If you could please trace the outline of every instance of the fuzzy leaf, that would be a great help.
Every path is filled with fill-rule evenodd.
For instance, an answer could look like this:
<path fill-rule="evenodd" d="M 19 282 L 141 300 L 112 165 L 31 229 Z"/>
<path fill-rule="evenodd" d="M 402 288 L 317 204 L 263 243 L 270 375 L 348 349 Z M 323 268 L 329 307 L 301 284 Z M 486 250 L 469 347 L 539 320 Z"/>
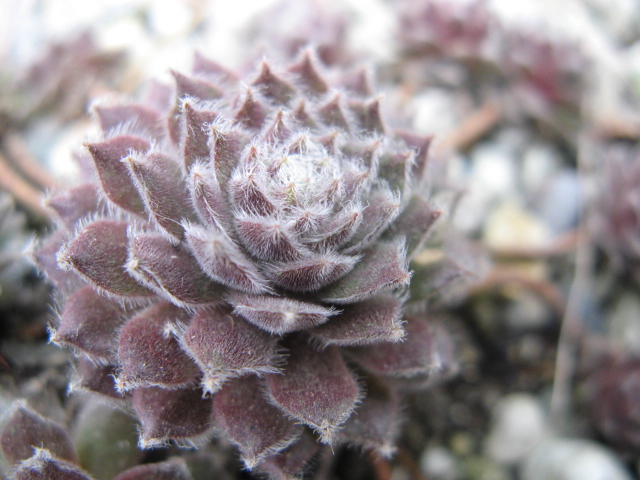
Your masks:
<path fill-rule="evenodd" d="M 131 124 L 134 128 L 141 129 L 160 139 L 165 133 L 161 126 L 160 115 L 156 110 L 140 105 L 132 104 L 128 105 L 124 105 L 102 106 L 98 106 L 94 109 L 99 119 L 102 130 L 106 132 L 122 124 Z"/>
<path fill-rule="evenodd" d="M 415 184 L 419 184 L 424 174 L 429 156 L 429 150 L 433 137 L 418 135 L 412 132 L 401 130 L 397 130 L 393 133 L 404 140 L 407 145 L 415 150 L 414 161 L 410 173 L 410 180 Z"/>
<path fill-rule="evenodd" d="M 171 70 L 170 72 L 174 78 L 176 85 L 176 96 L 178 99 L 182 99 L 186 97 L 194 97 L 203 100 L 213 100 L 222 97 L 222 92 L 211 82 L 203 78 L 198 78 L 191 76 L 186 76 L 176 71 Z"/>
<path fill-rule="evenodd" d="M 410 199 L 408 203 L 398 217 L 390 226 L 387 232 L 385 232 L 385 237 L 390 238 L 394 236 L 402 236 L 406 238 L 407 244 L 407 256 L 410 260 L 417 253 L 423 245 L 434 223 L 441 215 L 440 211 L 432 209 L 427 201 L 418 195 L 413 195 Z"/>
<path fill-rule="evenodd" d="M 192 204 L 200 220 L 206 225 L 212 227 L 216 227 L 227 232 L 232 231 L 232 222 L 229 204 L 225 195 L 220 188 L 214 174 L 213 169 L 206 165 L 201 163 L 196 163 L 191 167 L 188 183 Z"/>
<path fill-rule="evenodd" d="M 29 253 L 33 262 L 59 290 L 67 292 L 72 292 L 86 284 L 84 280 L 77 275 L 73 270 L 66 270 L 59 267 L 57 258 L 57 254 L 64 245 L 69 239 L 70 234 L 66 231 L 62 230 L 58 230 L 49 237 L 34 245 L 33 251 Z"/>
<path fill-rule="evenodd" d="M 237 168 L 232 177 L 229 186 L 230 197 L 235 207 L 241 212 L 258 216 L 268 216 L 274 214 L 276 210 L 273 204 L 261 187 L 261 178 L 260 172 L 255 171 L 253 166 L 248 166 L 245 168 Z"/>
<path fill-rule="evenodd" d="M 275 284 L 288 290 L 300 292 L 313 292 L 332 283 L 343 277 L 352 270 L 358 261 L 359 257 L 341 255 L 330 252 L 307 257 L 293 262 L 272 265 L 269 269 L 269 275 Z"/>
<path fill-rule="evenodd" d="M 217 112 L 200 108 L 193 101 L 185 100 L 182 104 L 182 130 L 181 141 L 183 157 L 183 166 L 187 171 L 195 161 L 209 160 L 210 156 L 209 139 L 209 135 L 204 126 L 213 122 L 218 114 Z"/>
<path fill-rule="evenodd" d="M 220 185 L 226 185 L 230 179 L 233 172 L 239 162 L 243 150 L 245 146 L 249 141 L 246 135 L 240 130 L 228 130 L 220 128 L 213 124 L 210 128 L 209 134 L 211 138 L 211 148 L 213 152 L 213 165 L 216 179 Z"/>
<path fill-rule="evenodd" d="M 366 102 L 354 101 L 349 103 L 349 109 L 355 114 L 361 128 L 370 134 L 384 134 L 385 130 L 380 111 L 380 103 L 378 99 L 374 99 Z"/>
<path fill-rule="evenodd" d="M 191 218 L 193 214 L 191 210 L 187 187 L 182 180 L 182 176 L 178 164 L 164 154 L 153 152 L 144 157 L 138 156 L 127 156 L 123 161 L 127 166 L 150 217 L 158 227 L 177 239 L 182 240 L 184 233 L 181 222 L 184 218 Z"/>
<path fill-rule="evenodd" d="M 343 311 L 328 322 L 313 329 L 310 334 L 323 345 L 336 345 L 340 346 L 357 345 L 366 345 L 383 341 L 390 342 L 398 342 L 405 336 L 401 321 L 402 313 L 402 302 L 393 296 L 387 295 L 379 295 L 361 302 L 345 305 Z"/>
<path fill-rule="evenodd" d="M 237 78 L 234 73 L 228 70 L 216 62 L 204 56 L 199 52 L 195 50 L 193 65 L 193 73 L 204 75 L 208 77 L 220 78 L 226 81 L 233 80 L 234 82 Z"/>
<path fill-rule="evenodd" d="M 72 385 L 73 389 L 85 390 L 107 396 L 113 399 L 124 399 L 126 395 L 118 391 L 115 384 L 116 368 L 111 365 L 104 366 L 98 365 L 83 357 L 79 357 L 76 369 L 77 376 Z"/>
<path fill-rule="evenodd" d="M 339 440 L 373 450 L 381 456 L 388 458 L 395 452 L 394 444 L 398 433 L 399 417 L 399 400 L 395 392 L 381 382 L 368 381 L 366 387 L 367 395 L 348 420 L 338 434 Z"/>
<path fill-rule="evenodd" d="M 251 85 L 257 88 L 264 97 L 278 104 L 287 105 L 296 94 L 295 88 L 292 85 L 273 74 L 267 62 L 262 61 L 260 73 Z"/>
<path fill-rule="evenodd" d="M 218 390 L 227 379 L 254 373 L 260 374 L 277 372 L 281 358 L 278 352 L 277 338 L 272 336 L 231 313 L 228 307 L 218 306 L 200 310 L 195 316 L 189 326 L 178 335 L 183 348 L 197 363 L 204 376 L 202 383 L 205 392 L 212 393 Z"/>
<path fill-rule="evenodd" d="M 297 76 L 304 89 L 313 94 L 320 95 L 326 93 L 328 90 L 328 86 L 316 68 L 310 52 L 309 51 L 305 51 L 300 60 L 289 68 L 289 71 Z"/>
<path fill-rule="evenodd" d="M 214 396 L 214 413 L 216 425 L 220 427 L 231 441 L 238 446 L 242 454 L 242 458 L 247 468 L 251 469 L 268 455 L 280 451 L 296 441 L 301 432 L 301 428 L 289 420 L 274 406 L 270 404 L 264 395 L 263 381 L 252 375 L 247 377 L 231 380 Z"/>
<path fill-rule="evenodd" d="M 278 110 L 270 125 L 266 130 L 262 137 L 267 142 L 270 144 L 284 143 L 291 135 L 291 131 L 288 127 L 284 120 L 284 115 L 282 110 Z"/>
<path fill-rule="evenodd" d="M 98 211 L 100 204 L 97 188 L 94 184 L 84 184 L 50 198 L 46 201 L 46 205 L 54 210 L 59 218 L 68 230 L 72 230 L 80 219 Z"/>
<path fill-rule="evenodd" d="M 281 221 L 274 218 L 264 217 L 249 215 L 241 215 L 236 218 L 236 231 L 243 244 L 252 255 L 262 260 L 279 261 L 292 261 L 299 257 L 302 247 L 296 242 L 295 238 L 289 231 L 288 226 Z"/>
<path fill-rule="evenodd" d="M 102 142 L 88 144 L 87 148 L 93 159 L 99 176 L 103 191 L 114 204 L 126 210 L 139 215 L 144 215 L 144 206 L 127 168 L 120 160 L 129 155 L 131 151 L 145 153 L 150 147 L 149 141 L 141 138 L 128 135 L 121 135 Z"/>
<path fill-rule="evenodd" d="M 389 243 L 378 243 L 364 252 L 363 259 L 357 263 L 353 270 L 344 277 L 318 293 L 323 301 L 340 304 L 357 302 L 372 296 L 381 291 L 408 284 L 411 276 L 407 266 L 405 249 L 402 242 L 397 241 Z"/>
<path fill-rule="evenodd" d="M 136 282 L 134 278 L 125 272 L 125 265 L 127 261 L 127 235 L 128 223 L 109 220 L 99 220 L 88 225 L 78 234 L 71 244 L 59 251 L 58 260 L 59 264 L 64 267 L 70 267 L 99 288 L 116 295 L 126 297 L 137 297 L 151 295 L 148 290 Z"/>
<path fill-rule="evenodd" d="M 203 271 L 213 279 L 229 287 L 249 293 L 259 294 L 268 292 L 270 289 L 267 281 L 257 267 L 240 249 L 229 237 L 217 229 L 207 229 L 194 225 L 186 225 L 186 240 L 191 250 Z"/>
<path fill-rule="evenodd" d="M 362 221 L 359 225 L 358 229 L 348 243 L 349 247 L 344 250 L 345 253 L 350 253 L 357 252 L 369 245 L 378 238 L 400 211 L 400 199 L 387 188 L 382 187 L 373 190 L 368 199 L 368 206 L 364 210 L 362 216 Z"/>
<path fill-rule="evenodd" d="M 347 132 L 350 130 L 349 125 L 343 110 L 341 97 L 337 93 L 332 99 L 318 109 L 318 114 L 320 118 L 325 125 L 339 128 Z"/>
<path fill-rule="evenodd" d="M 171 458 L 166 461 L 135 466 L 127 470 L 116 477 L 112 480 L 193 480 L 185 461 L 181 458 Z"/>
<path fill-rule="evenodd" d="M 300 474 L 306 465 L 308 465 L 320 449 L 320 446 L 310 431 L 305 429 L 302 433 L 301 437 L 294 443 L 285 449 L 275 454 L 268 456 L 256 466 L 255 470 L 261 472 L 267 473 L 272 478 L 281 480 L 295 478 L 303 478 Z"/>
<path fill-rule="evenodd" d="M 323 443 L 333 443 L 337 430 L 351 415 L 360 397 L 360 392 L 357 382 L 345 363 L 337 347 L 331 346 L 320 352 L 310 348 L 306 338 L 297 337 L 288 342 L 289 352 L 288 362 L 281 375 L 267 375 L 268 390 L 273 402 L 289 415 L 311 427 L 318 433 Z"/>
<path fill-rule="evenodd" d="M 130 243 L 129 259 L 127 263 L 127 271 L 139 281 L 162 297 L 181 307 L 213 303 L 219 301 L 224 290 L 222 286 L 212 281 L 200 269 L 197 261 L 184 246 L 174 246 L 165 238 L 158 234 L 141 234 L 132 239 Z"/>
<path fill-rule="evenodd" d="M 379 160 L 378 173 L 379 177 L 387 181 L 390 189 L 402 192 L 405 190 L 408 183 L 411 167 L 413 163 L 414 153 L 412 150 L 400 153 L 386 153 L 381 155 Z"/>
<path fill-rule="evenodd" d="M 170 440 L 174 440 L 180 443 L 187 443 L 201 437 L 208 431 L 212 424 L 212 403 L 210 398 L 203 398 L 202 391 L 198 389 L 167 390 L 157 387 L 137 388 L 133 393 L 133 405 L 141 422 L 141 430 L 140 445 L 143 449 L 165 444 Z"/>
<path fill-rule="evenodd" d="M 286 298 L 264 295 L 251 295 L 237 292 L 233 292 L 226 300 L 234 307 L 234 313 L 239 314 L 253 324 L 273 334 L 280 335 L 291 332 L 310 328 L 326 322 L 330 316 L 335 315 L 338 311 L 319 305 Z"/>
<path fill-rule="evenodd" d="M 103 362 L 113 361 L 117 342 L 116 332 L 125 321 L 124 311 L 120 304 L 96 293 L 92 288 L 87 286 L 77 291 L 67 300 L 60 318 L 60 325 L 52 336 L 51 341 L 69 345 L 82 351 L 94 359 Z"/>
<path fill-rule="evenodd" d="M 77 456 L 71 440 L 63 427 L 50 420 L 44 418 L 29 408 L 23 402 L 16 402 L 13 412 L 0 432 L 0 444 L 6 460 L 13 466 L 21 461 L 29 459 L 33 454 L 33 447 L 45 448 L 58 458 L 72 462 L 77 462 Z"/>
<path fill-rule="evenodd" d="M 190 316 L 187 311 L 167 302 L 159 302 L 145 310 L 127 322 L 120 334 L 118 356 L 121 369 L 117 382 L 120 390 L 128 390 L 141 386 L 158 386 L 169 389 L 181 388 L 193 385 L 199 372 L 197 367 L 181 348 L 177 341 L 170 332 L 175 323 L 186 323 Z"/>
<path fill-rule="evenodd" d="M 257 130 L 261 129 L 265 121 L 268 109 L 254 98 L 254 94 L 250 88 L 247 88 L 241 105 L 237 111 L 234 118 L 234 122 L 249 130 Z"/>
<path fill-rule="evenodd" d="M 365 347 L 354 347 L 347 349 L 348 355 L 366 370 L 379 375 L 406 377 L 410 377 L 435 371 L 440 368 L 440 359 L 435 346 L 433 332 L 428 319 L 424 317 L 410 317 L 405 324 L 406 336 L 403 343 L 382 343 Z"/>
<path fill-rule="evenodd" d="M 52 457 L 51 453 L 47 450 L 37 448 L 33 456 L 19 465 L 12 476 L 16 480 L 93 480 L 87 474 L 71 463 Z"/>
<path fill-rule="evenodd" d="M 322 235 L 314 244 L 314 248 L 324 251 L 331 249 L 337 249 L 350 239 L 356 231 L 363 219 L 363 209 L 361 205 L 356 205 L 345 209 L 337 214 L 333 220 L 327 226 L 327 232 Z"/>

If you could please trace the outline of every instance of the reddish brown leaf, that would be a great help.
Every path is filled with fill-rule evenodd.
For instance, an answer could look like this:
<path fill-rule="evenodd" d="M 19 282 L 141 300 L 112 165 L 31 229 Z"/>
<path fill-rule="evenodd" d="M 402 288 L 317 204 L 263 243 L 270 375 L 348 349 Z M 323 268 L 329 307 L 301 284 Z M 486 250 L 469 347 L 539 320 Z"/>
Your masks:
<path fill-rule="evenodd" d="M 360 257 L 341 255 L 332 252 L 310 256 L 290 263 L 276 264 L 269 267 L 269 275 L 275 284 L 288 290 L 299 292 L 312 292 L 333 283 L 344 276 L 353 269 Z"/>
<path fill-rule="evenodd" d="M 35 454 L 27 460 L 21 463 L 15 470 L 14 475 L 15 480 L 93 480 L 88 475 L 76 466 L 72 464 L 54 457 L 51 454 L 47 449 L 35 449 Z"/>
<path fill-rule="evenodd" d="M 181 458 L 173 457 L 166 461 L 135 466 L 123 472 L 112 480 L 193 480 L 185 461 Z"/>
<path fill-rule="evenodd" d="M 418 195 L 413 195 L 396 220 L 390 226 L 388 230 L 385 234 L 385 238 L 391 238 L 395 236 L 401 236 L 406 238 L 407 246 L 407 257 L 410 259 L 419 252 L 425 241 L 434 223 L 441 215 L 440 211 L 432 209 L 428 202 Z"/>
<path fill-rule="evenodd" d="M 68 230 L 72 230 L 80 219 L 94 213 L 99 212 L 100 204 L 97 187 L 93 184 L 84 184 L 47 199 L 46 205 L 54 210 L 59 218 Z"/>

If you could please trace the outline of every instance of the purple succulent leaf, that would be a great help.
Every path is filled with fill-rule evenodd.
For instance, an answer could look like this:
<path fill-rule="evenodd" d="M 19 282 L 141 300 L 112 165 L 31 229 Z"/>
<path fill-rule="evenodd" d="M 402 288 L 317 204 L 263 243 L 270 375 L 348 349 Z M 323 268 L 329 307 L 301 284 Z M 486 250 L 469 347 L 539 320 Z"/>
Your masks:
<path fill-rule="evenodd" d="M 136 282 L 136 280 L 126 272 L 125 267 L 127 260 L 127 231 L 130 225 L 126 222 L 109 220 L 99 220 L 89 224 L 80 231 L 72 242 L 61 249 L 58 253 L 58 264 L 63 268 L 72 269 L 98 288 L 115 295 L 128 298 L 149 296 L 151 292 Z"/>
<path fill-rule="evenodd" d="M 162 112 L 168 111 L 174 104 L 174 92 L 172 87 L 164 83 L 154 79 L 151 79 L 145 90 L 142 100 L 142 104 Z"/>
<path fill-rule="evenodd" d="M 127 168 L 127 166 L 120 161 L 132 152 L 145 153 L 150 147 L 150 143 L 145 139 L 129 135 L 120 135 L 101 142 L 87 144 L 86 146 L 93 159 L 104 192 L 111 202 L 126 210 L 139 215 L 144 215 L 144 206 Z"/>
<path fill-rule="evenodd" d="M 116 376 L 116 367 L 109 365 L 100 365 L 93 362 L 84 357 L 79 357 L 76 369 L 76 377 L 72 383 L 72 390 L 82 390 L 95 393 L 114 399 L 120 400 L 124 399 L 127 395 L 118 391 L 115 380 Z"/>
<path fill-rule="evenodd" d="M 260 72 L 256 79 L 251 84 L 251 86 L 257 88 L 262 95 L 275 103 L 283 105 L 288 105 L 296 94 L 294 86 L 274 74 L 266 61 L 263 61 L 260 66 Z"/>
<path fill-rule="evenodd" d="M 363 257 L 347 275 L 333 284 L 318 292 L 319 298 L 326 302 L 341 304 L 357 302 L 373 296 L 379 292 L 408 284 L 411 276 L 407 265 L 404 241 L 396 241 L 387 243 L 380 242 L 363 252 Z"/>
<path fill-rule="evenodd" d="M 409 179 L 414 184 L 418 184 L 423 177 L 429 156 L 429 149 L 432 142 L 433 136 L 429 135 L 418 135 L 412 132 L 403 130 L 395 130 L 394 134 L 403 140 L 410 147 L 414 149 L 415 153 L 413 164 L 411 165 Z"/>
<path fill-rule="evenodd" d="M 221 190 L 214 173 L 213 168 L 208 165 L 199 162 L 192 165 L 189 175 L 188 184 L 192 204 L 199 218 L 205 225 L 229 232 L 232 231 L 232 218 L 226 194 Z"/>
<path fill-rule="evenodd" d="M 428 374 L 438 371 L 442 365 L 442 360 L 435 344 L 434 331 L 427 317 L 409 317 L 404 324 L 406 332 L 405 342 L 399 343 L 381 343 L 364 347 L 351 347 L 346 350 L 348 356 L 366 370 L 377 375 L 402 377 L 409 378 L 423 374 Z"/>
<path fill-rule="evenodd" d="M 292 134 L 291 129 L 287 125 L 284 119 L 285 115 L 282 110 L 278 110 L 271 123 L 267 128 L 262 137 L 264 141 L 273 144 L 284 143 Z"/>
<path fill-rule="evenodd" d="M 51 337 L 52 342 L 66 344 L 83 352 L 95 361 L 106 363 L 114 360 L 114 356 L 117 346 L 117 340 L 116 333 L 125 321 L 125 311 L 119 303 L 96 293 L 91 287 L 87 286 L 76 292 L 68 299 L 60 316 L 60 324 Z"/>
<path fill-rule="evenodd" d="M 213 153 L 212 159 L 215 176 L 219 185 L 227 185 L 231 177 L 234 170 L 239 162 L 242 152 L 249 141 L 248 136 L 240 130 L 227 129 L 225 125 L 214 124 L 210 125 L 210 147 Z"/>
<path fill-rule="evenodd" d="M 363 219 L 363 206 L 355 204 L 347 207 L 335 215 L 333 219 L 327 224 L 327 232 L 321 235 L 321 237 L 315 240 L 313 247 L 321 251 L 326 251 L 330 249 L 337 249 L 351 239 L 361 224 Z"/>
<path fill-rule="evenodd" d="M 149 108 L 141 105 L 131 104 L 125 105 L 101 106 L 96 106 L 94 110 L 99 120 L 102 130 L 106 132 L 122 125 L 131 125 L 157 138 L 162 138 L 165 133 L 162 127 L 160 115 L 155 109 Z"/>
<path fill-rule="evenodd" d="M 326 323 L 315 328 L 310 332 L 313 338 L 318 341 L 324 346 L 333 345 L 344 346 L 367 345 L 382 342 L 397 342 L 402 340 L 405 334 L 402 324 L 402 301 L 394 296 L 382 294 L 357 303 L 345 305 L 342 312 L 331 319 Z"/>
<path fill-rule="evenodd" d="M 219 88 L 210 81 L 206 79 L 192 76 L 187 76 L 173 70 L 169 71 L 174 78 L 176 86 L 176 98 L 179 100 L 189 97 L 198 98 L 202 100 L 214 100 L 222 97 L 222 93 Z"/>
<path fill-rule="evenodd" d="M 337 347 L 331 346 L 319 352 L 310 347 L 305 337 L 295 337 L 285 344 L 289 349 L 288 361 L 281 375 L 267 375 L 268 391 L 273 403 L 293 418 L 313 428 L 319 434 L 322 443 L 333 443 L 337 432 L 341 425 L 349 418 L 361 397 L 361 393 L 358 383 L 344 361 Z"/>
<path fill-rule="evenodd" d="M 140 195 L 143 200 L 149 216 L 158 227 L 179 241 L 183 238 L 184 232 L 181 222 L 184 218 L 188 219 L 193 217 L 187 188 L 182 179 L 179 165 L 165 154 L 156 152 L 151 152 L 144 156 L 132 155 L 126 157 L 121 161 L 126 165 Z"/>
<path fill-rule="evenodd" d="M 212 426 L 212 402 L 210 398 L 204 398 L 201 390 L 192 388 L 175 390 L 168 390 L 157 387 L 137 388 L 133 393 L 133 405 L 141 422 L 140 447 L 147 448 L 166 444 L 170 439 L 182 444 L 191 444 L 204 437 Z"/>
<path fill-rule="evenodd" d="M 96 185 L 92 184 L 84 184 L 64 192 L 51 197 L 46 200 L 46 205 L 50 208 L 54 210 L 57 216 L 68 230 L 73 230 L 79 220 L 99 211 L 101 204 Z"/>
<path fill-rule="evenodd" d="M 199 267 L 198 263 L 185 246 L 175 246 L 162 235 L 150 233 L 134 235 L 130 242 L 128 260 L 126 264 L 127 271 L 141 283 L 154 291 L 160 296 L 183 308 L 191 306 L 219 302 L 224 291 L 224 287 L 212 281 Z"/>
<path fill-rule="evenodd" d="M 342 96 L 338 93 L 333 96 L 330 100 L 319 108 L 318 109 L 318 116 L 325 125 L 339 128 L 344 131 L 349 132 L 350 128 L 350 123 L 347 119 L 346 115 L 344 111 Z"/>
<path fill-rule="evenodd" d="M 395 451 L 394 445 L 398 432 L 400 411 L 398 395 L 390 388 L 379 381 L 369 381 L 366 385 L 367 395 L 338 433 L 338 440 L 373 450 L 380 455 L 386 458 L 391 457 Z"/>
<path fill-rule="evenodd" d="M 181 124 L 182 126 L 182 139 L 183 167 L 188 171 L 195 161 L 200 161 L 209 160 L 210 156 L 209 137 L 208 131 L 204 127 L 214 121 L 218 114 L 218 112 L 208 109 L 191 99 L 184 99 L 181 106 L 182 118 Z"/>
<path fill-rule="evenodd" d="M 16 480 L 93 480 L 90 476 L 73 464 L 52 456 L 48 450 L 37 448 L 32 456 L 18 465 L 12 477 Z"/>
<path fill-rule="evenodd" d="M 269 266 L 268 271 L 269 278 L 277 285 L 290 291 L 303 292 L 312 292 L 333 283 L 348 274 L 354 267 L 360 258 L 356 256 L 350 256 L 342 255 L 329 251 L 330 252 L 311 255 L 290 263 L 279 263 Z"/>
<path fill-rule="evenodd" d="M 396 152 L 381 154 L 379 158 L 378 171 L 379 178 L 386 180 L 392 191 L 404 192 L 408 184 L 411 167 L 413 163 L 415 154 L 414 150 L 409 150 L 398 153 Z"/>
<path fill-rule="evenodd" d="M 261 260 L 278 261 L 292 261 L 298 258 L 304 250 L 297 240 L 288 223 L 273 217 L 265 217 L 253 215 L 239 214 L 235 220 L 236 232 L 243 245 L 252 255 Z"/>
<path fill-rule="evenodd" d="M 283 415 L 281 411 L 270 403 L 264 395 L 264 382 L 255 376 L 248 376 L 232 380 L 225 385 L 214 397 L 214 415 L 216 424 L 234 444 L 238 446 L 242 454 L 242 458 L 247 468 L 251 469 L 267 456 L 280 451 L 286 448 L 298 439 L 301 433 L 301 428 Z"/>
<path fill-rule="evenodd" d="M 206 57 L 199 52 L 195 50 L 193 65 L 193 73 L 228 81 L 237 81 L 237 77 L 234 73 L 212 60 Z"/>
<path fill-rule="evenodd" d="M 177 333 L 179 341 L 183 349 L 195 360 L 203 374 L 202 385 L 205 393 L 214 393 L 229 379 L 250 374 L 277 373 L 282 360 L 276 338 L 233 314 L 227 306 L 218 306 L 202 309 L 197 313 L 187 328 L 181 328 Z"/>
<path fill-rule="evenodd" d="M 256 96 L 251 88 L 247 88 L 241 102 L 241 104 L 236 113 L 234 118 L 234 122 L 239 125 L 248 130 L 258 131 L 262 128 L 266 119 L 268 108 L 255 98 Z"/>
<path fill-rule="evenodd" d="M 406 238 L 407 244 L 407 256 L 410 259 L 417 254 L 429 235 L 431 229 L 435 222 L 440 217 L 441 212 L 433 209 L 425 199 L 418 195 L 413 195 L 409 200 L 407 205 L 385 233 L 385 237 L 390 238 L 394 236 L 400 235 Z"/>
<path fill-rule="evenodd" d="M 400 211 L 401 202 L 398 194 L 395 194 L 385 186 L 381 186 L 372 190 L 368 199 L 368 205 L 364 210 L 362 216 L 362 221 L 355 233 L 348 242 L 348 246 L 344 249 L 344 253 L 353 253 L 361 250 L 377 240 L 387 227 L 398 215 Z"/>
<path fill-rule="evenodd" d="M 50 420 L 44 418 L 32 410 L 24 403 L 20 401 L 15 403 L 11 414 L 0 432 L 0 444 L 5 457 L 9 464 L 14 465 L 21 461 L 29 459 L 33 454 L 34 448 L 45 448 L 58 458 L 72 462 L 77 464 L 77 455 L 71 441 L 64 428 Z"/>
<path fill-rule="evenodd" d="M 256 471 L 268 474 L 270 479 L 284 480 L 288 480 L 299 477 L 305 466 L 309 464 L 313 458 L 320 450 L 320 445 L 310 431 L 305 429 L 299 439 L 294 443 L 285 449 L 275 454 L 270 455 L 260 462 L 255 468 Z"/>
<path fill-rule="evenodd" d="M 140 465 L 130 468 L 116 476 L 113 480 L 192 480 L 192 476 L 185 462 L 182 458 L 174 458 L 161 462 Z"/>
<path fill-rule="evenodd" d="M 380 111 L 380 100 L 376 98 L 368 101 L 355 101 L 349 102 L 349 109 L 356 117 L 361 128 L 370 134 L 384 134 L 385 130 Z"/>
<path fill-rule="evenodd" d="M 269 283 L 257 267 L 228 236 L 215 227 L 207 229 L 192 223 L 185 225 L 187 244 L 204 272 L 217 282 L 232 288 L 249 293 L 258 294 L 270 292 Z"/>
<path fill-rule="evenodd" d="M 306 102 L 304 98 L 302 98 L 293 112 L 293 118 L 299 122 L 299 123 L 307 128 L 314 130 L 318 127 L 317 123 L 309 112 L 306 106 Z M 297 153 L 295 148 L 291 150 L 293 153 Z"/>
<path fill-rule="evenodd" d="M 71 270 L 64 270 L 58 267 L 57 252 L 69 241 L 70 233 L 64 230 L 58 230 L 49 237 L 32 245 L 31 250 L 28 254 L 31 260 L 59 290 L 66 292 L 72 292 L 86 284 L 83 279 L 78 276 Z"/>
<path fill-rule="evenodd" d="M 268 216 L 273 215 L 276 211 L 274 204 L 267 196 L 261 187 L 263 173 L 259 171 L 255 165 L 251 165 L 245 159 L 245 165 L 237 169 L 232 176 L 230 181 L 229 188 L 230 196 L 234 206 L 240 211 L 246 214 L 258 216 Z M 257 154 L 254 148 L 250 148 L 247 156 L 253 156 Z"/>
<path fill-rule="evenodd" d="M 321 95 L 327 92 L 329 87 L 317 69 L 315 65 L 316 62 L 310 50 L 306 50 L 303 54 L 298 62 L 289 67 L 289 72 L 296 76 L 301 87 L 309 93 L 316 95 Z"/>
<path fill-rule="evenodd" d="M 181 348 L 178 342 L 171 333 L 177 324 L 186 324 L 190 318 L 190 313 L 168 302 L 160 302 L 149 307 L 127 322 L 120 334 L 118 354 L 120 372 L 117 381 L 117 389 L 125 391 L 140 387 L 158 386 L 168 389 L 182 388 L 194 385 L 199 371 L 196 365 Z"/>
<path fill-rule="evenodd" d="M 234 313 L 238 314 L 251 323 L 272 334 L 279 335 L 313 327 L 327 322 L 330 316 L 336 315 L 339 311 L 319 305 L 288 298 L 265 295 L 252 295 L 233 291 L 226 299 L 234 308 Z"/>

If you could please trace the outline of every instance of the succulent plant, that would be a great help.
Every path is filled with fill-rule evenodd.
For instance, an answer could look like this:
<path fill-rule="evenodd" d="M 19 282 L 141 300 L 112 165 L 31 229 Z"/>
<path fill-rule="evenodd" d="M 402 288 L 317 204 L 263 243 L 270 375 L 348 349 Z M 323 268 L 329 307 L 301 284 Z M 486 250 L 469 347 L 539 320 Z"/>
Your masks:
<path fill-rule="evenodd" d="M 409 298 L 410 260 L 418 253 L 439 214 L 428 202 L 428 182 L 425 173 L 429 139 L 385 125 L 377 98 L 363 79 L 338 72 L 325 73 L 312 51 L 306 51 L 294 62 L 281 68 L 264 61 L 242 79 L 197 54 L 192 75 L 174 72 L 175 89 L 155 83 L 140 103 L 103 103 L 93 109 L 104 133 L 87 144 L 83 160 L 92 180 L 49 198 L 48 204 L 59 217 L 59 229 L 33 252 L 35 259 L 65 297 L 51 339 L 78 352 L 77 387 L 104 393 L 115 401 L 132 405 L 141 423 L 140 446 L 150 447 L 166 443 L 193 444 L 208 436 L 213 427 L 239 447 L 245 465 L 284 479 L 302 467 L 318 450 L 313 434 L 324 444 L 350 443 L 391 455 L 398 426 L 398 393 L 406 384 L 427 385 L 455 371 L 455 356 L 445 327 L 423 312 L 424 298 Z"/>

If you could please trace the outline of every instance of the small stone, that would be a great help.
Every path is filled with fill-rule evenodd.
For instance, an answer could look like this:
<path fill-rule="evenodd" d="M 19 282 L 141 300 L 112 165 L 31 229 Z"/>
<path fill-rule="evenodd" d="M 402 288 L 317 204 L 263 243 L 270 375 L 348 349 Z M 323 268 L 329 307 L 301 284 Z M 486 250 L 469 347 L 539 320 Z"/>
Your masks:
<path fill-rule="evenodd" d="M 546 246 L 551 239 L 547 228 L 542 221 L 532 213 L 528 212 L 512 201 L 505 201 L 490 214 L 485 224 L 484 239 L 487 246 L 496 250 L 521 249 L 529 248 L 534 249 Z"/>
<path fill-rule="evenodd" d="M 612 451 L 592 441 L 568 439 L 549 439 L 539 444 L 528 456 L 522 468 L 521 475 L 522 480 L 632 480 L 632 477 Z"/>
<path fill-rule="evenodd" d="M 640 355 L 640 300 L 637 293 L 625 292 L 619 296 L 612 309 L 608 314 L 608 337 L 613 341 L 631 353 Z"/>
<path fill-rule="evenodd" d="M 542 408 L 535 398 L 527 394 L 515 393 L 505 397 L 494 407 L 492 415 L 492 423 L 489 434 L 485 441 L 485 449 L 488 455 L 500 464 L 512 465 L 520 461 L 543 438 L 545 427 L 545 416 Z"/>

